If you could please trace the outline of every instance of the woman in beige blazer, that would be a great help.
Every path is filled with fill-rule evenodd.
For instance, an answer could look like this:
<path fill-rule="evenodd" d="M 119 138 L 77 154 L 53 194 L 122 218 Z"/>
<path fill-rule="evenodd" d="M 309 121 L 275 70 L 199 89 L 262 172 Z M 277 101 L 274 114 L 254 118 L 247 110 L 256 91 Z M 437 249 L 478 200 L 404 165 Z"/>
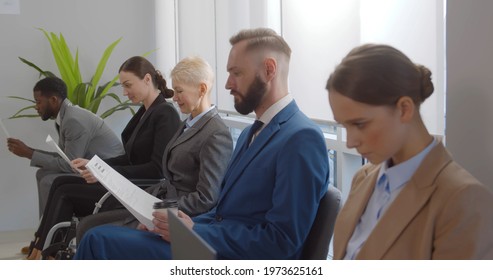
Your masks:
<path fill-rule="evenodd" d="M 334 259 L 493 259 L 493 193 L 454 161 L 441 142 L 429 134 L 419 113 L 419 107 L 433 92 L 431 73 L 426 67 L 415 64 L 401 52 L 390 46 L 368 44 L 353 49 L 336 68 L 329 78 L 327 85 L 330 104 L 336 121 L 347 129 L 347 147 L 354 148 L 369 161 L 354 177 L 348 198 L 336 221 L 334 236 Z"/>

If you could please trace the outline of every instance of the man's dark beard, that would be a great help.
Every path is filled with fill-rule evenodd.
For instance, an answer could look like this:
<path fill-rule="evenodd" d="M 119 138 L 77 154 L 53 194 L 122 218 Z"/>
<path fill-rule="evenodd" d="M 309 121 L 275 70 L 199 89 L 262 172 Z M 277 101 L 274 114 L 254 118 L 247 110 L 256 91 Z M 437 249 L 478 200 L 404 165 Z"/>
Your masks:
<path fill-rule="evenodd" d="M 41 114 L 39 115 L 43 121 L 46 121 L 52 118 L 55 118 L 56 116 L 56 115 L 53 109 L 50 104 L 44 104 L 46 105 L 43 114 Z"/>
<path fill-rule="evenodd" d="M 54 115 L 53 109 L 51 107 L 47 107 L 44 113 L 45 114 L 40 115 L 41 119 L 44 121 L 51 119 Z"/>
<path fill-rule="evenodd" d="M 258 75 L 257 75 L 252 83 L 249 87 L 247 91 L 242 100 L 240 100 L 234 104 L 236 111 L 243 115 L 246 115 L 254 111 L 260 103 L 266 91 L 266 83 L 262 81 Z"/>

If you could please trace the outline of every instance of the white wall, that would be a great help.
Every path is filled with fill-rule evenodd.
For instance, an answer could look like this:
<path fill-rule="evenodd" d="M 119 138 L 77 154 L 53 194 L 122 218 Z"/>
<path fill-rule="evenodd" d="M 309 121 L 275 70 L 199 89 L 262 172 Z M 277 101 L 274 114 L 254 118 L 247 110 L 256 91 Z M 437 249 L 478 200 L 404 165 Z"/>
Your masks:
<path fill-rule="evenodd" d="M 423 104 L 420 109 L 421 115 L 429 131 L 434 134 L 443 135 L 445 126 L 444 105 L 445 66 L 444 23 L 444 0 L 438 0 L 374 0 L 368 1 L 362 0 L 360 12 L 361 16 L 361 43 L 377 43 L 390 44 L 403 52 L 415 63 L 424 65 L 431 70 L 435 91 Z"/>
<path fill-rule="evenodd" d="M 130 56 L 142 54 L 155 48 L 155 30 L 154 1 L 116 0 L 20 0 L 20 15 L 8 15 L 0 14 L 0 118 L 5 119 L 27 104 L 5 98 L 5 96 L 16 95 L 32 99 L 32 89 L 38 77 L 34 70 L 26 66 L 17 59 L 18 55 L 34 62 L 38 65 L 57 73 L 49 45 L 42 33 L 35 28 L 39 27 L 57 33 L 61 32 L 72 49 L 79 48 L 79 59 L 83 72 L 83 80 L 89 80 L 105 48 L 116 39 L 123 37 L 110 59 L 103 77 L 104 82 L 115 76 L 121 63 Z M 0 231 L 23 229 L 36 227 L 38 222 L 38 207 L 35 174 L 36 169 L 30 167 L 27 159 L 16 157 L 7 150 L 5 136 L 0 131 L 0 195 Z M 12 137 L 20 138 L 33 147 L 46 147 L 43 141 L 48 133 L 55 134 L 52 121 L 44 122 L 37 118 L 4 121 Z M 106 120 L 119 136 L 130 116 L 129 112 L 119 112 Z M 149 58 L 153 62 L 157 53 L 153 53 Z M 115 89 L 115 92 L 121 94 L 121 89 Z"/>
<path fill-rule="evenodd" d="M 269 1 L 259 0 L 189 0 L 178 1 L 177 20 L 178 53 L 180 58 L 189 55 L 201 55 L 216 68 L 217 84 L 215 97 L 220 110 L 235 112 L 233 99 L 224 88 L 227 77 L 225 67 L 230 48 L 229 38 L 243 28 L 269 27 L 282 34 L 293 50 L 290 69 L 289 89 L 300 107 L 310 118 L 321 120 L 334 121 L 328 104 L 325 86 L 328 76 L 344 56 L 354 47 L 364 43 L 379 43 L 390 44 L 402 50 L 415 62 L 427 66 L 432 71 L 435 84 L 435 94 L 427 100 L 420 109 L 428 129 L 434 134 L 444 135 L 444 75 L 443 0 L 432 1 L 426 0 L 373 0 L 369 1 L 355 0 L 342 1 L 336 0 L 273 0 Z"/>
<path fill-rule="evenodd" d="M 486 185 L 493 187 L 493 174 L 492 170 L 493 154 L 493 134 L 492 130 L 493 110 L 493 88 L 492 84 L 493 76 L 493 35 L 492 31 L 493 21 L 491 14 L 493 10 L 493 1 L 485 0 L 464 1 L 460 0 L 447 0 L 447 18 L 446 37 L 447 59 L 446 136 L 447 146 L 457 161 Z"/>
<path fill-rule="evenodd" d="M 301 110 L 311 118 L 333 121 L 332 113 L 328 103 L 327 92 L 325 88 L 329 75 L 340 61 L 351 49 L 360 44 L 361 31 L 360 0 L 348 0 L 344 1 L 334 0 L 308 0 L 304 1 L 290 0 L 282 0 L 282 22 L 283 36 L 290 45 L 292 51 L 289 82 L 290 90 Z"/>

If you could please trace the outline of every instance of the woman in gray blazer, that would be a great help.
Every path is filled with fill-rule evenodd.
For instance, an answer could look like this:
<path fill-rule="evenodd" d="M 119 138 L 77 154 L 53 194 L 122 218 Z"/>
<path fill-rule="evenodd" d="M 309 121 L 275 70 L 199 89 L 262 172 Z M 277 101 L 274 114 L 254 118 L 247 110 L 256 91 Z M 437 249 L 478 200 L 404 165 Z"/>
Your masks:
<path fill-rule="evenodd" d="M 214 74 L 209 64 L 200 57 L 188 57 L 179 62 L 170 73 L 175 94 L 173 98 L 182 113 L 189 114 L 188 118 L 182 122 L 182 127 L 171 139 L 164 152 L 163 159 L 163 173 L 165 180 L 147 189 L 147 191 L 160 198 L 177 198 L 180 210 L 191 216 L 197 215 L 208 211 L 216 205 L 220 189 L 220 185 L 230 159 L 233 148 L 232 139 L 228 128 L 220 117 L 216 108 L 211 105 L 210 96 L 214 78 Z M 81 240 L 84 233 L 89 229 L 95 226 L 109 223 L 134 227 L 138 223 L 125 208 L 103 212 L 85 217 L 79 224 L 77 230 L 77 240 Z"/>
<path fill-rule="evenodd" d="M 175 94 L 173 98 L 182 113 L 190 115 L 182 124 L 182 129 L 177 132 L 166 147 L 163 157 L 163 173 L 165 180 L 158 186 L 154 186 L 154 194 L 160 198 L 178 198 L 179 209 L 188 214 L 194 216 L 209 211 L 217 202 L 221 182 L 233 149 L 232 139 L 228 128 L 220 117 L 215 106 L 211 106 L 210 95 L 214 79 L 213 71 L 207 62 L 199 57 L 188 57 L 179 62 L 170 73 Z"/>

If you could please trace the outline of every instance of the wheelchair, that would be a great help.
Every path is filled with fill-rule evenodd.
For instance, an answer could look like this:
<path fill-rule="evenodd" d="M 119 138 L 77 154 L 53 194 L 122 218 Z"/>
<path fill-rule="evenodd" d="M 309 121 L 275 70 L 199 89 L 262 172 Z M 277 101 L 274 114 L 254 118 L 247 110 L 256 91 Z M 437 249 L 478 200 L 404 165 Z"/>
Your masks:
<path fill-rule="evenodd" d="M 72 259 L 76 252 L 77 244 L 76 236 L 77 226 L 82 217 L 77 217 L 73 216 L 71 221 L 60 222 L 52 227 L 48 233 L 41 254 L 43 260 L 49 259 L 62 260 L 68 260 Z M 159 183 L 165 179 L 132 179 L 129 181 L 143 189 L 145 189 Z M 112 196 L 110 192 L 107 192 L 95 203 L 95 207 L 92 214 L 96 214 L 100 212 L 107 200 Z"/>

